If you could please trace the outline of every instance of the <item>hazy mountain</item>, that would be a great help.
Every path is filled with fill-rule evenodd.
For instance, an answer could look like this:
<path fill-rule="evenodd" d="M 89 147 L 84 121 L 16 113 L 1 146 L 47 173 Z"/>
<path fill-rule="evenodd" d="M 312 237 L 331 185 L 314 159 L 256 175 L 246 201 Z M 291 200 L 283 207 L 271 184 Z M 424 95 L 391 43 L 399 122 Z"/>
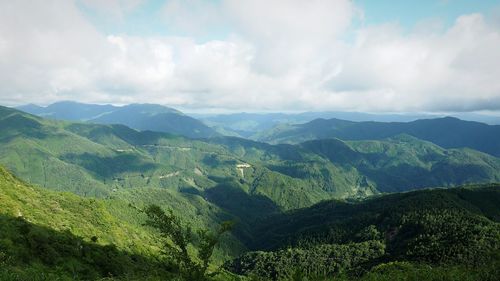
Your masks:
<path fill-rule="evenodd" d="M 243 137 L 249 137 L 261 131 L 269 129 L 277 125 L 284 124 L 299 124 L 306 123 L 315 119 L 322 118 L 327 119 L 336 118 L 354 121 L 379 121 L 383 122 L 400 121 L 411 121 L 428 117 L 431 115 L 419 114 L 420 115 L 397 114 L 373 114 L 353 112 L 305 112 L 303 113 L 245 113 L 223 114 L 190 114 L 190 115 L 203 121 L 208 125 L 214 127 L 219 127 L 237 133 Z"/>
<path fill-rule="evenodd" d="M 102 114 L 108 113 L 113 111 L 117 109 L 117 107 L 110 105 L 104 105 L 88 104 L 80 103 L 69 101 L 62 101 L 43 107 L 31 104 L 17 107 L 17 109 L 33 114 L 44 117 L 49 118 L 61 120 L 80 121 L 85 121 L 96 118 Z"/>
<path fill-rule="evenodd" d="M 92 119 L 88 122 L 103 124 L 122 124 L 135 129 L 143 131 L 146 130 L 176 134 L 192 138 L 204 138 L 216 136 L 219 134 L 198 120 L 188 116 L 174 109 L 158 105 L 148 104 L 133 104 L 121 107 L 113 111 Z"/>
<path fill-rule="evenodd" d="M 306 112 L 302 113 L 244 113 L 222 114 L 189 114 L 189 115 L 201 120 L 211 127 L 224 129 L 228 132 L 236 133 L 243 137 L 251 137 L 263 130 L 267 130 L 277 125 L 290 124 L 300 124 L 309 122 L 315 119 L 332 119 L 332 118 L 358 122 L 370 121 L 381 122 L 410 122 L 420 119 L 441 118 L 448 115 L 442 114 L 403 114 L 374 114 L 358 112 Z M 464 120 L 481 122 L 492 125 L 500 124 L 500 117 L 497 116 L 473 113 L 455 113 L 450 115 Z"/>
<path fill-rule="evenodd" d="M 33 114 L 44 117 L 61 120 L 78 121 L 86 121 L 91 123 L 108 124 L 121 124 L 139 130 L 147 130 L 171 133 L 193 138 L 204 138 L 219 135 L 215 131 L 194 118 L 188 116 L 177 110 L 165 106 L 150 104 L 133 104 L 125 106 L 102 105 L 88 104 L 67 101 L 52 104 L 46 107 L 41 107 L 34 105 L 28 105 L 17 107 L 21 110 Z"/>
<path fill-rule="evenodd" d="M 345 140 L 371 140 L 388 138 L 400 134 L 407 134 L 423 140 L 427 140 L 445 148 L 457 148 L 466 147 L 478 150 L 496 156 L 500 156 L 500 125 L 489 125 L 477 122 L 465 121 L 455 118 L 448 117 L 444 118 L 419 120 L 410 122 L 392 122 L 388 123 L 378 122 L 357 122 L 335 119 L 317 119 L 304 124 L 288 125 L 280 125 L 261 133 L 256 136 L 257 140 L 273 143 L 299 143 L 304 141 L 316 139 L 339 138 Z"/>

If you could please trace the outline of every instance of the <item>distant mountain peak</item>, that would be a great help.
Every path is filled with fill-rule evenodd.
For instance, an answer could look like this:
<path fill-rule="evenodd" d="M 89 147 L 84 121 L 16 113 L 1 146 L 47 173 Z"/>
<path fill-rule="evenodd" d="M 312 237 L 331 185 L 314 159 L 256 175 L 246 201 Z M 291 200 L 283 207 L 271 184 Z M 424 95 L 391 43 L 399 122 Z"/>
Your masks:
<path fill-rule="evenodd" d="M 75 121 L 83 121 L 104 124 L 122 124 L 137 130 L 145 130 L 161 132 L 195 138 L 205 138 L 214 136 L 219 134 L 215 130 L 207 126 L 200 121 L 192 117 L 188 116 L 173 108 L 156 104 L 144 103 L 142 104 L 138 103 L 121 106 L 107 105 L 89 104 L 72 101 L 61 101 L 52 104 L 46 107 L 34 106 L 29 105 L 18 107 L 19 110 L 43 117 L 47 117 L 53 119 Z"/>

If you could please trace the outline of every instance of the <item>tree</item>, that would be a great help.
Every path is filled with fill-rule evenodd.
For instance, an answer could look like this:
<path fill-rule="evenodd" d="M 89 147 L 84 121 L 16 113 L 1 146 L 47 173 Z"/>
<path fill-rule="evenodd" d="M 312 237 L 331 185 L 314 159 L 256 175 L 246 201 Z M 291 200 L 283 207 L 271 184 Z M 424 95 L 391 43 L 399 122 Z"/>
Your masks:
<path fill-rule="evenodd" d="M 188 280 L 207 280 L 208 277 L 213 276 L 219 272 L 207 273 L 211 257 L 216 246 L 219 242 L 222 235 L 232 229 L 233 222 L 227 221 L 222 223 L 215 232 L 211 232 L 205 229 L 197 231 L 197 237 L 195 236 L 189 224 L 184 224 L 179 217 L 174 214 L 172 210 L 164 211 L 157 205 L 150 205 L 144 211 L 148 218 L 146 224 L 157 229 L 164 239 L 164 248 L 163 253 L 171 258 L 173 262 L 177 265 L 183 277 Z M 193 245 L 197 250 L 197 260 L 192 258 L 189 254 L 188 249 L 189 244 Z"/>

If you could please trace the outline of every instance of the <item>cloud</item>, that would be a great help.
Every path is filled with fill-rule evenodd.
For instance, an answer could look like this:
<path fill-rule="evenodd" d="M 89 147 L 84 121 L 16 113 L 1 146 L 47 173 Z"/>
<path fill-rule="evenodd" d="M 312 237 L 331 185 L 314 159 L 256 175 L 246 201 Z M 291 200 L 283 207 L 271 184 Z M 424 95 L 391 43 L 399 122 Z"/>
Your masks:
<path fill-rule="evenodd" d="M 167 29 L 172 30 L 186 34 L 198 36 L 213 33 L 213 30 L 220 31 L 225 28 L 225 16 L 221 7 L 215 1 L 193 0 L 168 0 L 165 4 L 161 12 L 163 19 L 167 26 Z"/>
<path fill-rule="evenodd" d="M 104 17 L 111 17 L 111 19 L 123 21 L 126 15 L 127 14 L 133 11 L 138 7 L 146 1 L 144 0 L 79 0 L 79 4 L 80 3 L 89 8 L 100 14 Z"/>
<path fill-rule="evenodd" d="M 391 93 L 389 100 L 382 98 L 379 103 L 364 104 L 359 108 L 373 108 L 383 110 L 464 110 L 487 109 L 488 103 L 496 101 L 500 98 L 500 84 L 495 82 L 500 72 L 500 55 L 495 47 L 500 45 L 500 31 L 489 25 L 479 13 L 460 17 L 456 21 L 454 25 L 442 34 L 430 32 L 426 34 L 418 33 L 405 34 L 393 25 L 376 26 L 360 30 L 355 43 L 348 51 L 348 55 L 343 59 L 343 71 L 327 83 L 329 88 L 334 92 L 350 93 L 354 96 L 362 96 L 368 89 L 373 92 L 380 92 L 381 96 L 386 97 Z"/>
<path fill-rule="evenodd" d="M 107 46 L 104 41 L 105 37 L 83 18 L 74 4 L 68 1 L 0 1 L 0 40 L 1 44 L 0 53 L 0 96 L 3 102 L 42 101 L 56 98 L 59 92 L 78 89 L 80 85 L 92 83 L 88 80 L 93 80 L 92 74 L 97 66 L 95 62 L 100 61 L 107 56 Z"/>
<path fill-rule="evenodd" d="M 286 0 L 267 1 L 263 0 L 245 1 L 227 0 L 224 4 L 227 13 L 237 27 L 243 37 L 253 43 L 256 49 L 256 53 L 253 63 L 254 68 L 258 71 L 271 75 L 278 75 L 300 68 L 308 67 L 309 64 L 314 64 L 330 49 L 335 46 L 337 37 L 349 26 L 354 13 L 354 7 L 351 1 L 339 0 L 316 0 L 308 1 L 294 0 L 290 1 Z"/>
<path fill-rule="evenodd" d="M 394 23 L 366 26 L 355 30 L 348 42 L 344 39 L 354 28 L 353 21 L 359 20 L 359 11 L 352 1 L 340 0 L 283 1 L 239 0 L 203 1 L 197 0 L 181 1 L 171 0 L 166 3 L 161 14 L 168 27 L 177 31 L 175 36 L 133 36 L 125 34 L 105 34 L 91 24 L 76 2 L 51 0 L 47 1 L 0 1 L 0 102 L 4 104 L 39 103 L 43 104 L 63 99 L 69 99 L 87 102 L 116 103 L 149 102 L 196 108 L 221 108 L 245 110 L 350 110 L 373 111 L 445 111 L 500 110 L 500 53 L 496 50 L 500 44 L 500 31 L 497 23 L 480 14 L 463 15 L 448 29 L 432 24 L 407 32 Z M 116 8 L 123 20 L 127 20 L 126 15 L 139 6 L 142 1 L 97 1 L 85 0 L 84 5 L 106 12 Z"/>

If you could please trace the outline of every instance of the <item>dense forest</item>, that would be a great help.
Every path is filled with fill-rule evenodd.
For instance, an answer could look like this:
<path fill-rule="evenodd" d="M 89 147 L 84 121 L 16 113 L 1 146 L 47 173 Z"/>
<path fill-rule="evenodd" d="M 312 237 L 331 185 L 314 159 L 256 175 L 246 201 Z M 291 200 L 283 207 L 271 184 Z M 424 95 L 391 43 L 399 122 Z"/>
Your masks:
<path fill-rule="evenodd" d="M 0 182 L 1 210 L 0 238 L 0 280 L 93 280 L 103 278 L 122 280 L 195 280 L 193 276 L 185 273 L 186 263 L 179 256 L 184 250 L 190 262 L 202 268 L 206 263 L 205 273 L 196 275 L 196 280 L 323 280 L 332 278 L 340 280 L 389 280 L 403 277 L 418 280 L 496 280 L 500 266 L 500 186 L 492 185 L 418 191 L 400 194 L 386 195 L 358 202 L 328 201 L 309 207 L 257 219 L 247 226 L 251 231 L 240 237 L 237 230 L 244 225 L 235 225 L 232 230 L 251 251 L 234 258 L 212 255 L 213 249 L 230 236 L 223 233 L 231 228 L 220 231 L 191 226 L 176 212 L 165 213 L 158 207 L 145 211 L 107 199 L 85 199 L 71 194 L 54 192 L 27 185 L 2 169 Z M 119 206 L 142 223 L 133 224 L 124 219 L 124 212 L 117 216 L 111 211 Z M 177 230 L 165 236 L 164 229 Z"/>
<path fill-rule="evenodd" d="M 203 139 L 192 139 L 163 132 L 138 131 L 123 125 L 107 125 L 46 119 L 0 106 L 0 164 L 6 168 L 0 168 L 0 280 L 398 280 L 496 280 L 500 261 L 500 185 L 500 160 L 493 155 L 466 148 L 445 148 L 409 134 L 401 134 L 374 140 L 315 139 L 295 144 L 271 144 L 233 137 L 215 136 Z"/>
<path fill-rule="evenodd" d="M 450 190 L 429 190 L 382 196 L 364 201 L 354 202 L 327 201 L 308 208 L 269 217 L 258 222 L 253 235 L 252 248 L 267 250 L 247 253 L 241 257 L 225 264 L 226 268 L 235 272 L 266 277 L 273 280 L 290 279 L 296 274 L 309 277 L 334 276 L 344 274 L 358 276 L 387 265 L 387 268 L 402 266 L 401 270 L 413 270 L 419 266 L 441 266 L 444 271 L 448 269 L 459 270 L 461 266 L 465 277 L 469 269 L 481 275 L 481 280 L 495 280 L 498 275 L 498 260 L 500 248 L 500 216 L 500 191 L 498 185 L 459 188 Z"/>

